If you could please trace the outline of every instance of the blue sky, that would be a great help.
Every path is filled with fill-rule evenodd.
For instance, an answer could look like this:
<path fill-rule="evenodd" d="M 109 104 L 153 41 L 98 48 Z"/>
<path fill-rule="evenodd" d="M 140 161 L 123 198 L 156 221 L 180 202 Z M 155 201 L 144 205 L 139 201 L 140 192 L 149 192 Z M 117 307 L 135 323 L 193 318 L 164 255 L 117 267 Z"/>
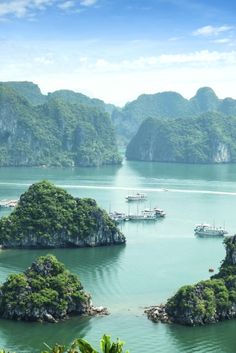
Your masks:
<path fill-rule="evenodd" d="M 44 93 L 62 88 L 70 89 L 120 105 L 135 98 L 142 93 L 154 93 L 167 90 L 178 91 L 189 99 L 200 86 L 211 86 L 220 97 L 231 96 L 236 97 L 235 85 L 236 79 L 236 4 L 232 1 L 206 0 L 129 0 L 0 0 L 0 80 L 25 80 L 37 82 Z"/>

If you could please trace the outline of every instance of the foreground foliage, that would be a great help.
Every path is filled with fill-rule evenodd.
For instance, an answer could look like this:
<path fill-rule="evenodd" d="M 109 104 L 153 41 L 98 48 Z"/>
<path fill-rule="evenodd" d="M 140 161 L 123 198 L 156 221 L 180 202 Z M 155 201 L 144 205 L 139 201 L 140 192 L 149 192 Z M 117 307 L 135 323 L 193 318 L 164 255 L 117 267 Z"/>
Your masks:
<path fill-rule="evenodd" d="M 63 264 L 58 261 L 55 256 L 50 255 L 40 257 L 23 273 L 9 275 L 5 283 L 0 288 L 0 316 L 7 319 L 33 321 L 43 321 L 56 322 L 56 320 L 62 319 L 73 313 L 78 314 L 85 313 L 90 307 L 90 297 L 83 289 L 83 287 L 77 276 L 70 273 Z"/>
<path fill-rule="evenodd" d="M 72 343 L 70 347 L 68 347 L 57 345 L 52 348 L 48 347 L 50 349 L 41 353 L 99 353 L 98 351 L 94 349 L 90 343 L 86 340 L 82 339 L 77 339 Z M 100 343 L 101 353 L 122 353 L 123 351 L 124 342 L 119 340 L 118 338 L 116 342 L 111 342 L 111 337 L 107 335 L 104 335 L 100 341 Z M 129 353 L 127 350 L 125 353 Z"/>
<path fill-rule="evenodd" d="M 4 218 L 0 219 L 0 243 L 6 247 L 33 247 L 37 248 L 44 247 L 65 247 L 105 245 L 115 243 L 124 242 L 124 238 L 106 212 L 99 208 L 94 200 L 88 199 L 75 198 L 68 193 L 63 189 L 55 186 L 47 181 L 44 181 L 33 184 L 24 194 L 22 194 L 18 205 L 10 215 Z"/>
<path fill-rule="evenodd" d="M 62 346 L 57 344 L 53 347 L 49 347 L 49 346 L 45 344 L 48 350 L 46 351 L 41 352 L 44 353 L 98 353 L 87 340 L 81 339 L 77 339 L 68 347 Z M 129 353 L 128 351 L 124 352 L 123 350 L 124 342 L 119 340 L 118 338 L 116 342 L 111 342 L 111 337 L 107 335 L 104 335 L 100 341 L 100 343 L 101 353 Z M 4 350 L 0 350 L 0 353 L 11 353 Z"/>

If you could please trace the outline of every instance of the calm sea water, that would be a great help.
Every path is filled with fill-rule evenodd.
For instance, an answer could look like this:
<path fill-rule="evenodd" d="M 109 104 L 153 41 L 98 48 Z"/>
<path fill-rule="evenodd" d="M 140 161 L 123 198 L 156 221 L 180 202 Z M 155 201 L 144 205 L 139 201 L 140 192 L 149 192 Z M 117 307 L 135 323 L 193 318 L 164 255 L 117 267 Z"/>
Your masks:
<path fill-rule="evenodd" d="M 86 168 L 82 169 L 0 168 L 0 199 L 17 198 L 34 182 L 45 179 L 64 187 L 74 196 L 89 197 L 95 198 L 100 206 L 107 210 L 130 211 L 124 197 L 134 190 L 144 190 L 148 195 L 148 200 L 142 207 L 157 206 L 164 209 L 168 215 L 165 219 L 151 224 L 126 223 L 122 228 L 127 240 L 126 246 L 120 246 L 88 249 L 49 250 L 54 254 L 73 272 L 79 275 L 84 286 L 92 295 L 94 304 L 107 306 L 112 314 L 107 317 L 81 318 L 74 317 L 58 324 L 48 324 L 13 322 L 0 319 L 0 346 L 18 352 L 37 353 L 44 349 L 43 343 L 68 343 L 77 337 L 84 337 L 92 341 L 96 346 L 103 333 L 110 333 L 114 338 L 119 337 L 126 341 L 126 347 L 133 353 L 188 353 L 192 352 L 205 353 L 236 353 L 236 320 L 209 326 L 191 328 L 174 325 L 155 324 L 149 321 L 143 313 L 144 307 L 166 301 L 180 286 L 209 278 L 208 267 L 218 268 L 225 254 L 222 239 L 198 239 L 193 234 L 194 225 L 201 222 L 214 223 L 219 226 L 225 225 L 230 234 L 234 234 L 236 227 L 235 207 L 236 203 L 236 165 L 193 166 L 191 165 L 127 162 L 120 167 Z M 24 270 L 36 257 L 49 252 L 48 250 L 0 250 L 0 282 L 4 281 L 8 274 Z M 131 212 L 137 212 L 136 204 L 129 207 Z M 0 216 L 6 214 L 1 210 Z"/>

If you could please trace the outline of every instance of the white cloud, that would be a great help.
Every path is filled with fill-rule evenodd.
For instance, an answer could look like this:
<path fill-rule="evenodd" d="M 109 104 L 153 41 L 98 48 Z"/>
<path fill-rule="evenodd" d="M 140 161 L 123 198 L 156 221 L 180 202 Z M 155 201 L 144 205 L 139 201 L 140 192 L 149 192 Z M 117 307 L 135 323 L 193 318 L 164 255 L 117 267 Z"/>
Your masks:
<path fill-rule="evenodd" d="M 37 64 L 44 65 L 50 65 L 54 63 L 54 62 L 53 58 L 49 55 L 45 55 L 47 56 L 39 56 L 34 58 L 34 62 Z"/>
<path fill-rule="evenodd" d="M 208 25 L 200 28 L 199 28 L 193 32 L 193 35 L 196 36 L 216 36 L 220 34 L 221 33 L 226 32 L 232 29 L 234 27 L 225 25 L 223 26 L 219 26 L 217 27 L 215 26 Z"/>
<path fill-rule="evenodd" d="M 176 91 L 187 97 L 194 95 L 197 89 L 202 86 L 211 86 L 220 97 L 231 96 L 235 97 L 236 67 L 236 51 L 211 51 L 207 50 L 175 53 L 171 54 L 147 55 L 140 56 L 140 52 L 146 53 L 139 49 L 135 51 L 136 43 L 122 43 L 123 52 L 116 45 L 108 50 L 101 42 L 95 40 L 91 41 L 58 41 L 28 42 L 24 43 L 0 40 L 0 57 L 1 81 L 18 80 L 25 80 L 37 82 L 44 92 L 65 88 L 86 94 L 92 97 L 96 97 L 118 105 L 122 105 L 143 93 L 154 93 L 169 90 Z M 128 46 L 130 51 L 125 50 Z"/>
<path fill-rule="evenodd" d="M 74 0 L 4 0 L 2 1 L 0 0 L 0 19 L 4 19 L 10 16 L 13 16 L 18 18 L 22 18 L 33 15 L 39 10 L 44 10 L 48 7 L 54 5 L 63 10 L 68 10 L 74 8 L 77 4 L 84 8 L 89 7 L 96 4 L 98 0 L 82 0 L 78 1 Z M 79 13 L 83 9 L 78 7 L 75 11 Z"/>
<path fill-rule="evenodd" d="M 229 38 L 222 38 L 214 40 L 211 42 L 218 44 L 224 44 L 231 43 L 232 40 Z"/>
<path fill-rule="evenodd" d="M 73 8 L 75 5 L 75 1 L 71 0 L 67 1 L 66 1 L 59 4 L 58 7 L 63 10 L 67 10 Z"/>
<path fill-rule="evenodd" d="M 228 63 L 236 63 L 236 51 L 226 52 L 225 52 L 202 50 L 203 51 L 199 51 L 191 53 L 185 54 L 163 55 L 160 56 L 160 62 L 164 64 L 200 64 L 217 63 L 221 62 Z"/>
<path fill-rule="evenodd" d="M 24 17 L 33 11 L 38 10 L 42 10 L 46 8 L 46 7 L 51 5 L 57 0 L 12 0 L 8 1 L 3 1 L 0 5 L 0 17 L 5 17 L 11 15 L 12 15 L 19 18 Z"/>
<path fill-rule="evenodd" d="M 136 72 L 140 70 L 148 71 L 152 70 L 165 68 L 178 65 L 178 67 L 184 66 L 193 67 L 203 67 L 210 64 L 220 65 L 236 64 L 236 51 L 225 51 L 227 52 L 213 51 L 203 50 L 190 53 L 170 54 L 164 54 L 157 56 L 142 56 L 132 60 L 128 59 L 123 59 L 114 61 L 103 58 L 94 59 L 94 60 L 86 58 L 87 59 L 80 63 L 83 63 L 83 67 L 89 70 L 97 71 L 106 73 L 128 71 L 132 72 Z"/>
<path fill-rule="evenodd" d="M 97 0 L 83 0 L 79 3 L 83 6 L 84 6 L 88 7 L 93 5 L 96 4 Z"/>

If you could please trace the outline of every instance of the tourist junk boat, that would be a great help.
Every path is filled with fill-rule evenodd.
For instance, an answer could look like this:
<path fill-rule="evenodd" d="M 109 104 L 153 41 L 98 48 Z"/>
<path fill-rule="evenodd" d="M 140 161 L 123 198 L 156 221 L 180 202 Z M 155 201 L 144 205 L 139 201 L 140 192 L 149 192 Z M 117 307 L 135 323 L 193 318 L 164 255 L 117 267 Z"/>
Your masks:
<path fill-rule="evenodd" d="M 131 214 L 128 216 L 129 220 L 134 221 L 140 221 L 138 220 L 145 221 L 154 221 L 158 219 L 159 218 L 165 217 L 166 214 L 165 213 L 163 210 L 156 208 L 152 208 L 154 209 L 144 209 L 142 212 L 141 210 L 141 214 Z"/>
<path fill-rule="evenodd" d="M 207 224 L 200 224 L 196 226 L 194 230 L 195 235 L 202 236 L 210 237 L 213 236 L 219 237 L 228 234 L 228 233 L 224 228 L 220 227 L 218 228 L 214 226 Z"/>
<path fill-rule="evenodd" d="M 109 215 L 111 219 L 119 223 L 124 221 L 128 220 L 128 216 L 124 213 L 115 211 L 114 212 L 110 212 Z"/>
<path fill-rule="evenodd" d="M 144 209 L 142 212 L 146 214 L 152 214 L 154 213 L 157 219 L 158 218 L 164 218 L 166 216 L 166 212 L 165 214 L 164 210 L 157 208 L 150 209 L 152 208 L 148 209 Z"/>
<path fill-rule="evenodd" d="M 18 202 L 18 200 L 0 200 L 0 209 L 3 208 L 12 208 L 16 207 L 16 206 Z"/>
<path fill-rule="evenodd" d="M 147 199 L 147 195 L 144 193 L 139 193 L 138 191 L 138 193 L 131 195 L 127 195 L 126 197 L 126 201 L 142 201 Z"/>
<path fill-rule="evenodd" d="M 130 211 L 128 215 L 122 212 L 116 212 L 118 211 L 110 212 L 109 211 L 109 215 L 111 219 L 119 223 L 125 221 L 154 221 L 160 218 L 161 218 L 165 217 L 166 213 L 161 209 L 157 208 L 150 209 L 152 208 L 142 210 L 140 214 L 137 206 L 137 213 L 135 214 L 131 214 Z"/>

